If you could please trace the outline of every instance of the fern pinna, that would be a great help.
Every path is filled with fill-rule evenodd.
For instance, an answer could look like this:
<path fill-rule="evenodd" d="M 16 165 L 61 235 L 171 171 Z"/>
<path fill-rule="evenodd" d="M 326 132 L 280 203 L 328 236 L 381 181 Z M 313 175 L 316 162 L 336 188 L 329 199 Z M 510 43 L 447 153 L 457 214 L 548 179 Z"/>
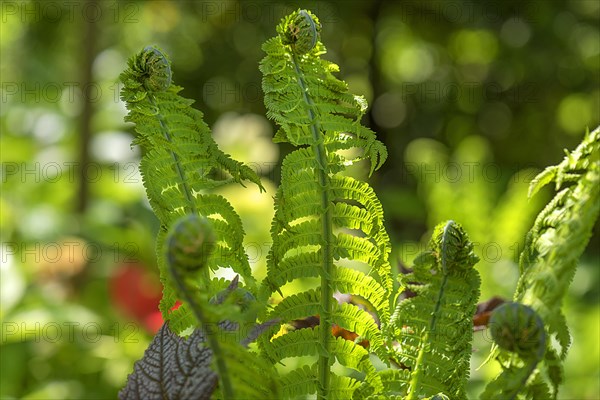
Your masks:
<path fill-rule="evenodd" d="M 552 201 L 541 211 L 526 238 L 525 246 L 520 258 L 520 277 L 514 297 L 515 301 L 529 306 L 541 317 L 548 336 L 546 350 L 539 369 L 530 371 L 531 378 L 522 382 L 520 388 L 522 398 L 557 398 L 559 385 L 562 381 L 562 362 L 565 358 L 570 344 L 570 337 L 565 316 L 562 311 L 562 301 L 575 274 L 578 259 L 585 249 L 600 211 L 600 127 L 591 132 L 587 132 L 583 141 L 573 152 L 568 152 L 564 160 L 558 165 L 547 168 L 532 181 L 530 188 L 530 197 L 547 184 L 554 182 L 557 193 Z M 497 398 L 507 385 L 512 385 L 510 370 L 526 368 L 527 361 L 505 350 L 497 350 L 493 353 L 506 371 L 489 385 L 481 399 Z"/>
<path fill-rule="evenodd" d="M 266 319 L 278 318 L 281 322 L 259 337 L 259 345 L 265 356 L 275 363 L 287 358 L 311 355 L 318 358 L 314 364 L 303 366 L 281 377 L 284 396 L 293 398 L 297 396 L 316 392 L 319 398 L 350 398 L 360 382 L 353 378 L 335 375 L 330 369 L 334 361 L 358 371 L 375 386 L 377 378 L 368 353 L 373 352 L 386 360 L 382 329 L 368 312 L 352 304 L 338 305 L 333 296 L 336 291 L 361 296 L 376 310 L 378 320 L 385 325 L 389 316 L 389 294 L 392 287 L 388 257 L 390 245 L 383 223 L 382 207 L 371 187 L 367 183 L 342 175 L 346 166 L 365 157 L 371 161 L 371 172 L 379 167 L 386 157 L 386 149 L 360 121 L 366 110 L 365 99 L 348 93 L 346 84 L 331 74 L 339 69 L 336 65 L 320 58 L 326 51 L 319 39 L 320 27 L 318 19 L 308 11 L 300 10 L 284 18 L 277 28 L 278 35 L 264 43 L 263 48 L 267 55 L 260 64 L 267 115 L 281 126 L 275 136 L 274 141 L 290 143 L 298 148 L 283 160 L 281 183 L 275 198 L 275 215 L 271 228 L 273 244 L 268 257 L 268 273 L 260 289 L 261 299 L 266 300 L 288 283 L 301 278 L 314 277 L 321 279 L 316 287 L 291 294 L 264 315 Z M 280 330 L 286 323 L 318 314 L 320 322 L 316 327 L 290 331 Z M 355 342 L 333 337 L 331 331 L 334 325 L 359 334 Z M 359 149 L 361 154 L 354 159 L 346 158 L 341 150 Z M 365 338 L 370 342 L 367 350 L 357 343 Z M 348 267 L 349 261 L 362 265 L 361 270 Z"/>
<path fill-rule="evenodd" d="M 260 186 L 259 178 L 250 168 L 232 159 L 218 148 L 211 136 L 209 128 L 203 121 L 201 112 L 191 107 L 192 101 L 177 95 L 181 88 L 173 84 L 170 63 L 164 54 L 155 47 L 147 47 L 129 60 L 127 70 L 122 73 L 120 78 L 124 85 L 120 95 L 126 103 L 129 113 L 125 120 L 134 122 L 136 131 L 139 135 L 135 142 L 143 148 L 144 152 L 140 165 L 144 185 L 151 205 L 161 224 L 161 229 L 157 242 L 157 249 L 161 280 L 164 286 L 163 295 L 160 307 L 164 320 L 170 320 L 170 328 L 178 332 L 196 324 L 187 304 L 174 311 L 170 311 L 177 299 L 169 273 L 166 269 L 163 252 L 164 235 L 174 221 L 185 215 L 200 215 L 208 218 L 216 236 L 216 247 L 207 261 L 208 268 L 200 275 L 202 292 L 215 292 L 223 288 L 223 284 L 210 285 L 209 269 L 214 271 L 220 267 L 229 267 L 242 276 L 247 287 L 252 288 L 255 284 L 242 243 L 244 233 L 240 218 L 224 197 L 206 192 L 227 183 L 248 180 Z"/>

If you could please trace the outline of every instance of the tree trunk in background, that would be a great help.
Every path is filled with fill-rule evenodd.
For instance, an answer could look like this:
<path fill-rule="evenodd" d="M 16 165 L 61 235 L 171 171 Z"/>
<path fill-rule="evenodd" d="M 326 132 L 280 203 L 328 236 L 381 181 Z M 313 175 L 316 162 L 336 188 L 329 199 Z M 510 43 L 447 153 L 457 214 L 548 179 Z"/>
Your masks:
<path fill-rule="evenodd" d="M 80 132 L 79 151 L 79 187 L 77 207 L 76 211 L 81 214 L 85 213 L 88 203 L 89 187 L 89 183 L 87 179 L 87 170 L 90 162 L 89 151 L 89 144 L 91 137 L 91 120 L 93 113 L 93 106 L 89 98 L 92 80 L 92 68 L 95 55 L 96 36 L 97 32 L 96 22 L 89 19 L 83 18 L 82 24 L 83 38 L 81 42 L 82 68 L 81 83 L 83 98 L 83 108 L 80 121 L 79 134 Z M 96 0 L 87 0 L 93 5 L 93 9 L 97 8 Z"/>

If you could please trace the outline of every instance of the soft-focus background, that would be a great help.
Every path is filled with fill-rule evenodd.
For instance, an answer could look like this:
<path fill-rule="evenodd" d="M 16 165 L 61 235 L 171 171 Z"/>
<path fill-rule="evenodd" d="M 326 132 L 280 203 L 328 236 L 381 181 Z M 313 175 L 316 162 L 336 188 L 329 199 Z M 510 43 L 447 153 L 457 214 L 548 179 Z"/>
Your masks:
<path fill-rule="evenodd" d="M 262 172 L 269 194 L 236 187 L 225 190 L 245 222 L 247 249 L 259 278 L 264 276 L 272 198 L 278 179 L 278 161 L 291 149 L 272 145 L 273 124 L 265 119 L 257 65 L 262 56 L 261 43 L 272 35 L 280 18 L 298 7 L 298 2 L 260 1 L 115 2 L 111 1 L 5 1 L 1 3 L 1 108 L 0 112 L 2 173 L 0 202 L 1 274 L 0 316 L 2 320 L 0 397 L 34 399 L 114 398 L 162 320 L 156 308 L 160 293 L 153 248 L 157 222 L 148 206 L 137 168 L 140 150 L 129 146 L 134 134 L 131 124 L 124 124 L 125 107 L 118 97 L 118 77 L 130 55 L 147 45 L 157 44 L 171 56 L 175 82 L 185 88 L 182 95 L 194 99 L 223 149 Z M 390 158 L 371 180 L 386 209 L 386 223 L 393 241 L 393 265 L 409 265 L 424 245 L 431 228 L 442 219 L 453 218 L 465 226 L 482 260 L 477 266 L 483 278 L 482 301 L 494 295 L 511 297 L 517 277 L 517 256 L 534 216 L 551 196 L 550 188 L 529 202 L 525 199 L 528 182 L 541 168 L 556 163 L 580 141 L 587 126 L 592 130 L 600 121 L 600 2 L 595 0 L 463 1 L 464 0 L 301 2 L 321 18 L 328 59 L 337 63 L 352 92 L 364 95 L 371 106 L 365 121 L 388 147 Z M 597 226 L 564 305 L 573 337 L 561 399 L 600 399 L 600 237 Z M 485 381 L 497 371 L 486 366 L 478 370 L 490 347 L 484 333 L 476 333 L 470 397 L 475 399 Z"/>

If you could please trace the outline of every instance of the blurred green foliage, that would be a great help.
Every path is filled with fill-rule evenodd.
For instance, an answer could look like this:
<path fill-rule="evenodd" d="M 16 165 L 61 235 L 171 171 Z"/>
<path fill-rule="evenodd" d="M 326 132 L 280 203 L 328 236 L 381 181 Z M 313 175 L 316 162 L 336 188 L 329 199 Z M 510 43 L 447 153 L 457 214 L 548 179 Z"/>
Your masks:
<path fill-rule="evenodd" d="M 454 219 L 461 222 L 466 230 L 474 237 L 475 252 L 479 257 L 478 269 L 488 277 L 482 282 L 481 297 L 485 299 L 495 295 L 511 297 L 518 278 L 518 259 L 523 246 L 524 239 L 537 214 L 549 200 L 548 196 L 537 196 L 531 199 L 527 197 L 529 182 L 537 173 L 534 169 L 523 169 L 508 177 L 502 177 L 507 171 L 493 161 L 489 142 L 484 136 L 472 135 L 462 139 L 451 155 L 440 142 L 430 139 L 417 139 L 411 142 L 406 149 L 406 165 L 418 183 L 418 192 L 424 200 L 427 208 L 427 226 L 431 231 L 439 221 Z M 409 263 L 417 254 L 413 252 L 399 255 L 404 262 Z M 403 250 L 413 250 L 406 241 Z M 424 249 L 416 247 L 420 252 Z"/>
<path fill-rule="evenodd" d="M 264 116 L 258 61 L 263 57 L 259 44 L 272 35 L 279 19 L 299 6 L 293 2 L 251 1 L 144 2 L 80 1 L 4 1 L 1 5 L 0 49 L 2 190 L 0 196 L 2 278 L 0 315 L 2 322 L 0 398 L 113 398 L 149 341 L 152 329 L 139 317 L 123 311 L 110 288 L 123 265 L 135 264 L 155 277 L 154 237 L 157 223 L 147 205 L 137 168 L 139 149 L 128 147 L 134 131 L 123 120 L 125 108 L 118 98 L 118 78 L 128 56 L 149 44 L 157 44 L 172 56 L 175 79 L 187 97 L 196 99 L 223 150 L 261 170 L 269 194 L 234 188 L 223 189 L 242 216 L 248 236 L 247 249 L 259 279 L 263 277 L 274 189 L 278 181 L 277 162 L 289 149 L 270 144 L 273 128 Z M 323 25 L 322 35 L 330 59 L 338 64 L 352 92 L 365 95 L 371 108 L 366 122 L 388 146 L 391 158 L 371 180 L 383 204 L 398 263 L 410 264 L 429 228 L 449 217 L 464 225 L 482 257 L 483 296 L 511 294 L 516 278 L 516 256 L 534 215 L 547 198 L 547 192 L 527 203 L 526 186 L 535 171 L 562 160 L 563 148 L 575 148 L 587 126 L 593 128 L 600 122 L 600 3 L 593 0 L 520 1 L 506 0 L 481 3 L 466 0 L 307 2 L 301 5 L 316 12 Z M 600 283 L 598 226 L 573 284 L 566 311 L 574 340 L 567 367 L 563 398 L 596 399 L 600 396 L 599 368 Z M 484 368 L 473 371 L 472 398 L 494 371 Z M 480 333 L 472 366 L 479 366 L 490 342 Z"/>

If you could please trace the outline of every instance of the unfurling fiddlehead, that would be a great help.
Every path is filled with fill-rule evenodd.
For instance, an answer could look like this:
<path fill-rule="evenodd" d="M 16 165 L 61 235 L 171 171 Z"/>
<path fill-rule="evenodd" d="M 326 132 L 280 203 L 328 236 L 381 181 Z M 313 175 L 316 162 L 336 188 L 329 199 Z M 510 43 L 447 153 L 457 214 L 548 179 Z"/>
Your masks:
<path fill-rule="evenodd" d="M 495 343 L 501 348 L 516 353 L 522 357 L 534 359 L 540 361 L 544 353 L 546 340 L 543 323 L 539 316 L 529 307 L 518 303 L 510 302 L 502 305 L 494 310 L 488 324 L 491 335 Z"/>
<path fill-rule="evenodd" d="M 291 46 L 294 53 L 300 55 L 305 54 L 312 50 L 316 45 L 320 38 L 320 24 L 307 10 L 300 10 L 284 19 L 284 23 L 279 25 L 277 31 L 281 38 L 282 44 Z"/>
<path fill-rule="evenodd" d="M 140 80 L 145 88 L 149 91 L 158 92 L 167 90 L 171 84 L 172 75 L 169 61 L 161 51 L 153 47 L 149 46 L 143 49 L 142 56 L 136 59 L 131 67 L 134 72 L 138 74 Z"/>
<path fill-rule="evenodd" d="M 211 136 L 209 128 L 203 121 L 201 112 L 190 106 L 194 102 L 177 95 L 181 89 L 173 84 L 171 67 L 166 54 L 154 47 L 147 47 L 128 61 L 128 69 L 122 73 L 120 78 L 124 84 L 121 95 L 129 111 L 126 121 L 135 122 L 135 129 L 139 135 L 135 140 L 144 150 L 140 168 L 149 201 L 161 224 L 157 245 L 159 269 L 164 289 L 160 307 L 164 319 L 170 321 L 170 328 L 178 333 L 195 324 L 194 316 L 186 304 L 170 312 L 177 299 L 172 280 L 167 270 L 163 248 L 165 235 L 170 226 L 180 217 L 190 215 L 207 218 L 213 228 L 215 248 L 206 261 L 207 267 L 195 283 L 197 293 L 213 295 L 223 288 L 223 284 L 211 277 L 211 272 L 221 268 L 231 268 L 241 276 L 247 289 L 255 292 L 255 283 L 243 245 L 244 233 L 240 218 L 225 198 L 209 192 L 213 189 L 231 182 L 241 183 L 245 180 L 254 182 L 262 189 L 259 178 L 250 168 L 232 159 L 218 148 Z"/>
<path fill-rule="evenodd" d="M 503 368 L 503 373 L 487 386 L 485 392 L 481 394 L 481 399 L 516 399 L 518 395 L 527 393 L 534 399 L 548 398 L 549 394 L 544 385 L 537 376 L 532 378 L 538 364 L 544 357 L 547 343 L 545 329 L 542 320 L 532 308 L 519 303 L 511 302 L 502 305 L 493 311 L 489 324 L 490 333 L 496 345 L 505 352 L 501 352 L 497 358 Z"/>
<path fill-rule="evenodd" d="M 208 220 L 194 215 L 189 215 L 181 218 L 173 224 L 170 232 L 167 236 L 167 257 L 170 265 L 176 265 L 189 271 L 195 271 L 205 267 L 208 260 L 208 256 L 214 251 L 216 237 Z"/>
<path fill-rule="evenodd" d="M 193 295 L 193 290 L 188 287 L 185 274 L 200 269 L 207 268 L 206 262 L 210 253 L 214 248 L 214 235 L 208 221 L 195 215 L 189 215 L 181 218 L 174 223 L 167 235 L 166 242 L 166 258 L 168 267 L 179 293 L 188 304 L 205 333 L 216 362 L 216 371 L 219 378 L 224 399 L 233 399 L 233 390 L 226 364 L 214 325 L 207 317 L 202 305 Z"/>
<path fill-rule="evenodd" d="M 523 392 L 527 399 L 551 398 L 556 399 L 558 395 L 558 387 L 562 380 L 562 361 L 566 356 L 571 341 L 565 317 L 562 311 L 562 303 L 576 270 L 578 260 L 590 239 L 593 227 L 600 212 L 600 127 L 586 134 L 581 144 L 572 152 L 567 152 L 567 156 L 559 165 L 550 167 L 541 173 L 531 182 L 530 197 L 542 187 L 554 181 L 558 193 L 540 213 L 526 238 L 524 249 L 521 254 L 519 265 L 521 274 L 514 297 L 514 301 L 527 305 L 533 309 L 542 320 L 546 330 L 546 346 L 544 357 L 538 365 L 538 370 L 534 371 L 535 379 L 529 379 Z M 507 356 L 501 350 L 496 352 L 498 359 L 506 370 L 513 368 L 520 369 L 522 363 Z M 502 386 L 504 380 L 502 375 L 490 384 L 497 388 Z M 486 390 L 481 399 L 487 399 L 492 390 Z"/>
<path fill-rule="evenodd" d="M 208 302 L 205 296 L 194 296 L 194 290 L 188 283 L 195 273 L 207 268 L 207 260 L 215 247 L 214 236 L 210 223 L 207 219 L 193 215 L 181 217 L 173 224 L 167 235 L 165 247 L 167 264 L 179 294 L 189 306 L 196 318 L 201 324 L 199 328 L 210 347 L 211 355 L 220 383 L 219 387 L 222 398 L 226 400 L 236 398 L 255 399 L 274 398 L 278 396 L 278 389 L 276 381 L 277 374 L 273 368 L 244 347 L 255 339 L 253 332 L 261 332 L 264 327 L 254 325 L 254 318 L 250 321 L 252 325 L 243 328 L 251 327 L 250 336 L 239 342 L 225 339 L 233 333 L 243 333 L 236 322 L 219 320 L 220 313 L 215 312 L 215 308 L 228 306 L 227 301 L 239 290 L 237 276 L 226 289 L 216 295 Z M 235 314 L 245 311 L 242 304 L 241 310 L 236 307 Z"/>
<path fill-rule="evenodd" d="M 338 305 L 333 296 L 335 291 L 357 295 L 369 302 L 384 325 L 389 321 L 389 292 L 392 286 L 388 256 L 390 249 L 389 239 L 383 225 L 383 209 L 372 188 L 366 183 L 342 174 L 346 166 L 362 159 L 371 159 L 371 172 L 380 166 L 386 156 L 385 148 L 372 131 L 361 125 L 360 121 L 366 110 L 365 99 L 348 93 L 347 85 L 332 75 L 338 66 L 319 58 L 326 51 L 319 39 L 319 20 L 309 11 L 298 10 L 282 20 L 277 29 L 278 35 L 264 43 L 263 50 L 267 53 L 260 65 L 267 115 L 281 126 L 273 140 L 281 142 L 288 142 L 298 148 L 283 160 L 281 183 L 275 198 L 276 211 L 271 230 L 273 242 L 267 261 L 267 274 L 260 291 L 261 299 L 266 300 L 288 283 L 298 279 L 313 277 L 320 279 L 317 286 L 307 290 L 300 290 L 288 296 L 262 318 L 269 319 L 278 318 L 281 322 L 259 338 L 260 349 L 274 364 L 287 357 L 315 356 L 317 362 L 296 369 L 282 378 L 284 394 L 292 398 L 317 392 L 318 399 L 349 398 L 360 383 L 357 379 L 333 374 L 330 369 L 334 361 L 363 373 L 373 385 L 377 385 L 374 366 L 369 359 L 369 351 L 387 360 L 382 331 L 369 312 L 350 304 Z M 292 321 L 319 315 L 319 325 L 311 329 L 307 328 L 277 334 L 280 327 Z M 333 324 L 340 328 L 355 332 L 361 339 L 356 342 L 332 337 Z M 341 151 L 353 149 L 361 154 L 351 160 Z M 368 350 L 358 344 L 363 338 L 371 343 Z M 353 264 L 363 267 L 362 271 L 348 267 Z"/>
<path fill-rule="evenodd" d="M 396 371 L 397 378 L 400 383 L 399 394 L 405 395 L 407 400 L 443 394 L 453 399 L 466 399 L 465 387 L 468 376 L 472 337 L 472 320 L 479 295 L 480 278 L 478 273 L 473 267 L 478 260 L 473 251 L 473 247 L 462 227 L 452 220 L 438 225 L 435 229 L 430 242 L 430 249 L 418 256 L 415 260 L 412 273 L 402 276 L 402 284 L 417 295 L 399 302 L 392 317 L 392 323 L 396 330 L 395 336 L 399 342 L 397 359 L 407 369 Z"/>

